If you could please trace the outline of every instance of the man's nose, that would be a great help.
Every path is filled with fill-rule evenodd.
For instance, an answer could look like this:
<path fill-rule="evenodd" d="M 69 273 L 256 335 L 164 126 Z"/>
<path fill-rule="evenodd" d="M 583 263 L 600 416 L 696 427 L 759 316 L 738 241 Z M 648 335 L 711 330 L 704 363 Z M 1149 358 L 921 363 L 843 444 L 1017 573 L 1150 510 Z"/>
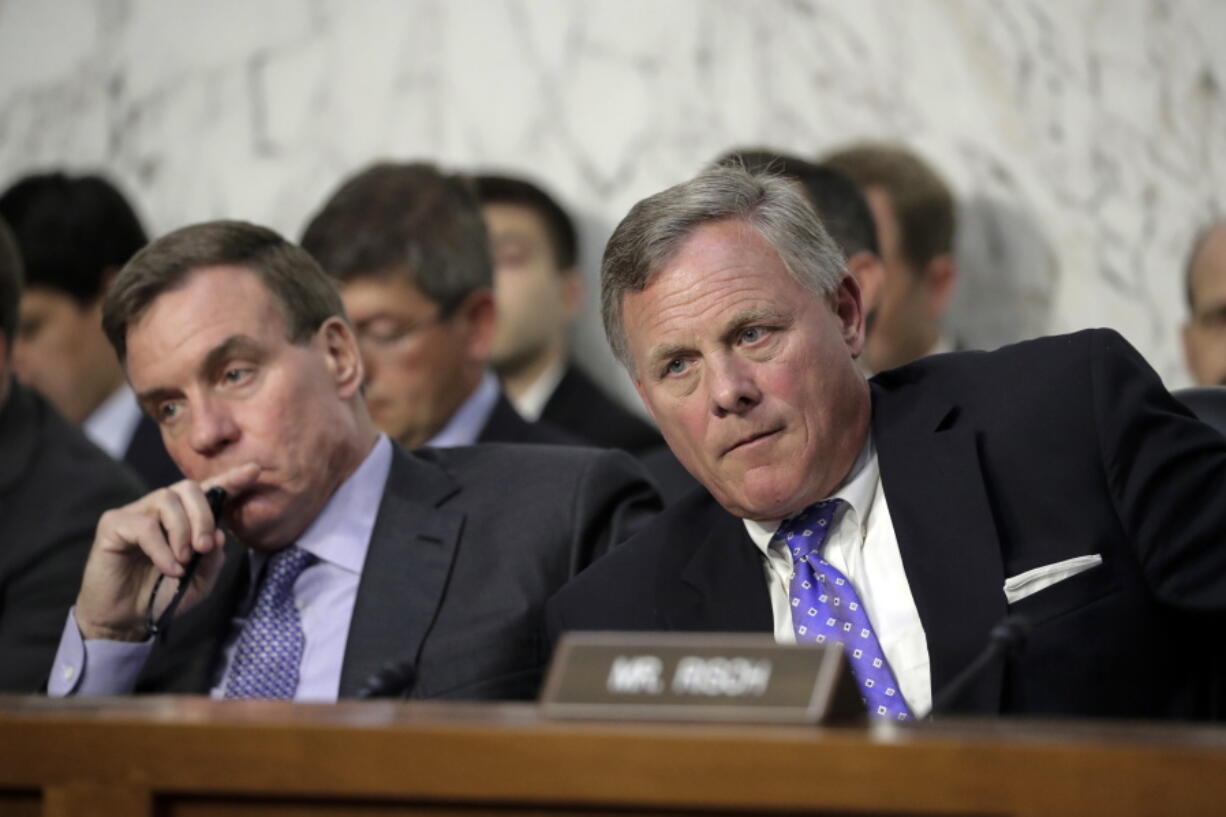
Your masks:
<path fill-rule="evenodd" d="M 194 451 L 201 456 L 215 456 L 239 438 L 239 428 L 228 406 L 224 401 L 206 398 L 197 402 L 192 411 L 190 437 L 190 443 Z"/>
<path fill-rule="evenodd" d="M 728 355 L 709 359 L 707 367 L 708 386 L 713 414 L 718 416 L 743 414 L 761 402 L 762 394 L 755 380 L 753 364 L 733 355 Z"/>

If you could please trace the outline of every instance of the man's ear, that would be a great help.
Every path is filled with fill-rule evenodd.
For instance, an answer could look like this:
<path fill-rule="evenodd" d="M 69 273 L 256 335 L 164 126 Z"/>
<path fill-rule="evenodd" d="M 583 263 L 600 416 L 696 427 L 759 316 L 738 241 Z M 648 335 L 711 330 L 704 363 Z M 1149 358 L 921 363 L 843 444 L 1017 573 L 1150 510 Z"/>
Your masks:
<path fill-rule="evenodd" d="M 496 328 L 497 312 L 493 292 L 491 288 L 481 288 L 469 294 L 464 300 L 451 319 L 460 328 L 468 359 L 484 365 L 489 361 Z"/>
<path fill-rule="evenodd" d="M 928 292 L 928 302 L 931 315 L 939 319 L 947 312 L 953 297 L 957 281 L 957 264 L 952 254 L 944 253 L 933 258 L 924 267 L 923 276 Z"/>
<path fill-rule="evenodd" d="M 878 305 L 885 276 L 885 266 L 879 255 L 868 250 L 861 250 L 851 255 L 847 261 L 847 269 L 856 279 L 860 287 L 862 310 L 865 315 L 871 314 Z"/>
<path fill-rule="evenodd" d="M 336 384 L 338 393 L 343 399 L 347 399 L 359 393 L 364 380 L 364 366 L 356 336 L 347 322 L 337 316 L 332 316 L 323 323 L 317 332 L 317 342 L 321 343 L 326 357 L 327 364 Z"/>
<path fill-rule="evenodd" d="M 865 335 L 864 320 L 860 286 L 855 277 L 849 273 L 845 273 L 836 289 L 829 297 L 829 303 L 835 315 L 840 321 L 842 337 L 853 358 L 858 357 L 863 351 Z"/>

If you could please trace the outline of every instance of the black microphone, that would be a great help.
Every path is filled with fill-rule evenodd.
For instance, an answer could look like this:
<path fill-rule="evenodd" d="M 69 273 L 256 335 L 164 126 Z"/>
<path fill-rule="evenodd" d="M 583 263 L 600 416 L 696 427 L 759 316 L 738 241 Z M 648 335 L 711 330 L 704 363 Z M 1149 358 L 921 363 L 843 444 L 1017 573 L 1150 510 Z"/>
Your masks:
<path fill-rule="evenodd" d="M 407 698 L 418 680 L 415 662 L 409 659 L 389 661 L 379 670 L 370 676 L 356 694 L 359 699 L 395 698 Z"/>
<path fill-rule="evenodd" d="M 928 717 L 947 711 L 951 704 L 998 659 L 1007 654 L 1017 654 L 1024 650 L 1032 625 L 1025 617 L 1016 614 L 1008 616 L 993 626 L 989 633 L 987 645 L 979 655 L 972 661 L 950 682 L 946 685 L 934 699 L 934 703 Z"/>

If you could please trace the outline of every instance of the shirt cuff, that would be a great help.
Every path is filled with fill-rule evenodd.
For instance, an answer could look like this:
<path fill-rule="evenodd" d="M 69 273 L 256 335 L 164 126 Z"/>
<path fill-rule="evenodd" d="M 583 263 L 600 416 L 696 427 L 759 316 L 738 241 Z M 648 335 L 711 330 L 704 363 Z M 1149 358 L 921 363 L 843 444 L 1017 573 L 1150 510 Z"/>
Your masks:
<path fill-rule="evenodd" d="M 152 637 L 140 642 L 115 641 L 102 639 L 84 639 L 75 620 L 75 606 L 69 612 L 48 682 L 47 692 L 50 697 L 83 696 L 110 696 L 131 694 L 138 676 L 152 648 Z"/>

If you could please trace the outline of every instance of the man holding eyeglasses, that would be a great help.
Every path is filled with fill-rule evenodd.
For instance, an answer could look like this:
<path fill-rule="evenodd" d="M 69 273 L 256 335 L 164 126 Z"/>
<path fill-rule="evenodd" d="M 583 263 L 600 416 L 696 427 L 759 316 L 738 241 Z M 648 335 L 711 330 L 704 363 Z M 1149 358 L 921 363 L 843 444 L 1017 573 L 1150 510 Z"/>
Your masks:
<path fill-rule="evenodd" d="M 306 227 L 301 244 L 340 285 L 344 307 L 354 326 L 366 368 L 365 399 L 377 427 L 410 449 L 421 446 L 449 447 L 484 442 L 576 443 L 560 429 L 523 420 L 503 395 L 488 365 L 496 322 L 491 258 L 481 209 L 465 182 L 424 163 L 377 163 L 344 182 Z"/>

